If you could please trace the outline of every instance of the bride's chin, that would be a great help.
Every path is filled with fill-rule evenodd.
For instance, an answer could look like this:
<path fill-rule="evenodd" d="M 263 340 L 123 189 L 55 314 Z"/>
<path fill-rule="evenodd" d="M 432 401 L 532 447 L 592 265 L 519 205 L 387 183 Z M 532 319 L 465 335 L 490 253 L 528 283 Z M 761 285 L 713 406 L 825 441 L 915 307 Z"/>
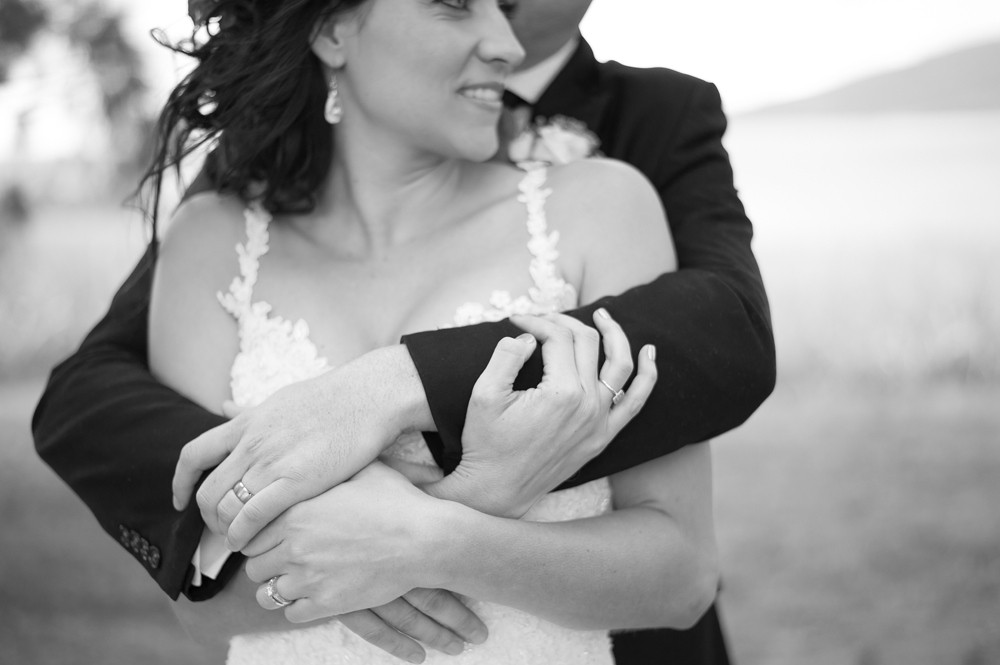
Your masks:
<path fill-rule="evenodd" d="M 484 162 L 493 158 L 496 154 L 500 146 L 498 137 L 494 134 L 493 136 L 484 138 L 477 140 L 468 142 L 460 147 L 459 156 L 463 159 L 472 162 Z"/>

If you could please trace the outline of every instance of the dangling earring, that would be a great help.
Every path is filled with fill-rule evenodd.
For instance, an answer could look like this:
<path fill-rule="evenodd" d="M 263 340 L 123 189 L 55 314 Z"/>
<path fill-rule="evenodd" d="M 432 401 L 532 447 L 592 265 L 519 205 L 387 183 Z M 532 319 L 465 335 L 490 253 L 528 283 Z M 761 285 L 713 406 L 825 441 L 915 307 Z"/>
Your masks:
<path fill-rule="evenodd" d="M 329 90 L 326 102 L 324 115 L 327 122 L 332 125 L 338 124 L 343 119 L 343 108 L 340 102 L 339 98 L 336 74 L 332 74 L 330 78 L 328 89 Z"/>

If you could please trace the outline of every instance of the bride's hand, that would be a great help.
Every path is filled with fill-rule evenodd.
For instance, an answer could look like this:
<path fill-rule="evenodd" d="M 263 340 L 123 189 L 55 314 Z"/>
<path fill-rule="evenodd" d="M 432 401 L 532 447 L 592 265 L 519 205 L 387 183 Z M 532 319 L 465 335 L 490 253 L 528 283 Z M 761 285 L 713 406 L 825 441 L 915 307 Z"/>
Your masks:
<path fill-rule="evenodd" d="M 651 345 L 640 350 L 638 372 L 627 391 L 613 404 L 614 394 L 626 385 L 634 369 L 629 342 L 620 326 L 601 308 L 594 315 L 596 330 L 567 315 L 557 314 L 542 317 L 516 316 L 510 320 L 529 334 L 501 340 L 489 364 L 474 388 L 462 437 L 463 460 L 452 474 L 424 489 L 433 496 L 458 501 L 483 512 L 506 517 L 520 517 L 540 498 L 563 482 L 601 452 L 642 407 L 656 382 L 655 351 Z M 521 367 L 534 350 L 534 337 L 542 342 L 543 378 L 537 388 L 516 392 L 512 386 Z M 599 348 L 603 340 L 606 361 L 598 373 Z"/>
<path fill-rule="evenodd" d="M 434 563 L 439 557 L 441 545 L 449 537 L 444 531 L 451 504 L 430 497 L 415 487 L 402 475 L 379 462 L 374 462 L 349 480 L 316 497 L 293 506 L 262 530 L 242 552 L 249 557 L 246 568 L 247 576 L 262 585 L 257 594 L 258 602 L 267 609 L 278 608 L 266 592 L 266 581 L 276 577 L 275 590 L 283 597 L 294 602 L 285 609 L 286 618 L 295 623 L 384 605 L 416 589 L 434 586 L 438 574 Z"/>

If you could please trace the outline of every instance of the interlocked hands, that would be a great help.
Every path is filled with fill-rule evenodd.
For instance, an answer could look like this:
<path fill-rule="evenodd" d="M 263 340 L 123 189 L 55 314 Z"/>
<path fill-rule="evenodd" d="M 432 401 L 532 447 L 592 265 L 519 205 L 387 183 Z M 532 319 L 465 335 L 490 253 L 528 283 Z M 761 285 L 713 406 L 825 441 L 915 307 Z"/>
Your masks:
<path fill-rule="evenodd" d="M 227 537 L 227 545 L 248 555 L 247 574 L 260 584 L 257 599 L 266 609 L 278 609 L 263 584 L 276 576 L 275 591 L 293 603 L 284 609 L 288 620 L 301 621 L 337 615 L 373 636 L 376 646 L 416 657 L 414 643 L 391 629 L 390 625 L 446 651 L 454 648 L 454 634 L 475 642 L 486 632 L 474 614 L 447 592 L 422 589 L 433 576 L 426 546 L 444 497 L 499 516 L 518 517 L 600 452 L 643 406 L 656 380 L 653 348 L 648 346 L 639 355 L 639 370 L 628 391 L 612 402 L 633 373 L 633 358 L 623 330 L 601 309 L 594 317 L 597 330 L 564 315 L 511 318 L 527 334 L 502 340 L 474 390 L 463 435 L 463 460 L 454 473 L 417 491 L 410 480 L 374 459 L 405 431 L 431 429 L 429 410 L 413 364 L 403 348 L 376 351 L 318 378 L 282 389 L 258 406 L 239 413 L 231 421 L 195 439 L 184 448 L 174 478 L 175 506 L 183 510 L 202 473 L 217 465 L 198 490 L 198 504 L 208 528 Z M 514 392 L 512 383 L 539 341 L 542 345 L 543 379 L 537 388 Z M 241 481 L 248 491 L 241 502 L 232 488 Z M 599 372 L 597 365 L 602 338 L 607 361 Z M 437 614 L 421 610 L 432 597 Z M 402 618 L 414 631 L 402 630 L 394 620 Z"/>

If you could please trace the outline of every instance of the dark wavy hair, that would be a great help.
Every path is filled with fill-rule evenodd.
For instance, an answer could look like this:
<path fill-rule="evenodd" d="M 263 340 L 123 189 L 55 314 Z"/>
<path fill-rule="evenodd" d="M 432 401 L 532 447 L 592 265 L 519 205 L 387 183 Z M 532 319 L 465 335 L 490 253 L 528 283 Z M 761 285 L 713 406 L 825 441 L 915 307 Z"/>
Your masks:
<path fill-rule="evenodd" d="M 331 167 L 334 133 L 323 117 L 327 88 L 321 64 L 310 48 L 313 31 L 321 20 L 361 5 L 365 0 L 221 0 L 208 3 L 190 39 L 175 45 L 158 36 L 162 45 L 197 60 L 197 66 L 173 89 L 156 125 L 153 159 L 136 192 L 139 204 L 152 226 L 153 244 L 156 240 L 158 207 L 164 173 L 172 168 L 179 172 L 181 161 L 203 145 L 212 146 L 203 168 L 217 192 L 237 194 L 246 200 L 257 199 L 271 212 L 307 212 L 315 206 L 317 194 Z"/>

